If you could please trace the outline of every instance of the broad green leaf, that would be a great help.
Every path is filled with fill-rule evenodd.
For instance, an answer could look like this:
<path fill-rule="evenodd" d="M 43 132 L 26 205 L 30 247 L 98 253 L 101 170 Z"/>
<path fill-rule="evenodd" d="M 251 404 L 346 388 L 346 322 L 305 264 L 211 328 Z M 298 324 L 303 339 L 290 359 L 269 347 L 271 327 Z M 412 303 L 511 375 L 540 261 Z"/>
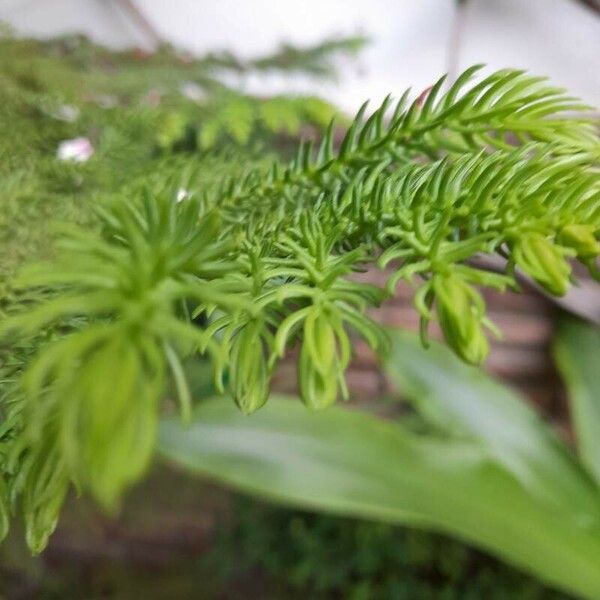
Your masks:
<path fill-rule="evenodd" d="M 572 318 L 565 318 L 561 323 L 554 347 L 554 356 L 568 390 L 572 417 L 577 439 L 577 445 L 581 460 L 600 485 L 600 329 L 582 321 Z"/>
<path fill-rule="evenodd" d="M 262 409 L 250 417 L 243 416 L 227 398 L 216 398 L 201 404 L 196 409 L 192 426 L 185 428 L 177 418 L 163 423 L 160 436 L 160 452 L 166 458 L 196 473 L 283 504 L 425 528 L 456 536 L 481 547 L 557 586 L 589 598 L 597 598 L 600 587 L 600 531 L 572 521 L 569 510 L 553 509 L 530 493 L 475 441 L 426 439 L 392 422 L 380 420 L 370 415 L 334 407 L 318 414 L 307 410 L 296 400 L 275 397 Z"/>
<path fill-rule="evenodd" d="M 600 521 L 600 503 L 594 483 L 580 466 L 569 450 L 526 402 L 508 388 L 495 381 L 479 369 L 465 364 L 440 343 L 432 342 L 429 349 L 424 349 L 416 335 L 398 330 L 392 334 L 392 349 L 386 364 L 388 374 L 404 396 L 409 399 L 427 422 L 449 435 L 477 442 L 491 458 L 514 476 L 524 488 L 551 507 L 568 511 L 573 519 Z"/>

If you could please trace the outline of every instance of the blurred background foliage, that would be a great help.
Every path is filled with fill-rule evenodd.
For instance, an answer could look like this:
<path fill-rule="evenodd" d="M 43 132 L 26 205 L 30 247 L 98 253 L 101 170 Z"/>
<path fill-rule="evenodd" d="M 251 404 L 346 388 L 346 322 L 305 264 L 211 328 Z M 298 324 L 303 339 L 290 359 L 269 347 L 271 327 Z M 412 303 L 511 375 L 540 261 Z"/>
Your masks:
<path fill-rule="evenodd" d="M 237 173 L 258 162 L 269 160 L 269 148 L 285 148 L 286 140 L 306 129 L 323 128 L 338 111 L 330 104 L 316 97 L 288 96 L 261 98 L 244 94 L 237 84 L 227 84 L 223 81 L 253 70 L 299 71 L 318 78 L 335 76 L 335 58 L 340 54 L 356 54 L 367 42 L 362 38 L 333 39 L 304 50 L 286 45 L 271 55 L 245 62 L 226 52 L 193 59 L 167 46 L 151 54 L 136 50 L 112 52 L 78 35 L 47 41 L 14 38 L 7 29 L 0 33 L 0 282 L 0 297 L 6 301 L 8 276 L 24 257 L 37 258 L 47 251 L 48 221 L 63 220 L 92 223 L 94 205 L 101 199 L 151 175 L 161 180 L 180 170 L 185 157 L 195 153 L 195 171 L 209 183 Z M 87 162 L 58 161 L 56 155 L 60 142 L 79 137 L 88 138 L 95 151 Z"/>

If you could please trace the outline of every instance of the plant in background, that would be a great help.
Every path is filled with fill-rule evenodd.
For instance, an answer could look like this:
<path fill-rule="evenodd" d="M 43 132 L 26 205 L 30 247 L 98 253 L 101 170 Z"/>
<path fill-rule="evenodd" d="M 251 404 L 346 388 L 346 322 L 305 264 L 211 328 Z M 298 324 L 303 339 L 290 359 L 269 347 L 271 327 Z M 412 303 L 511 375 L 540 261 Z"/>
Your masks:
<path fill-rule="evenodd" d="M 392 108 L 390 97 L 368 118 L 363 105 L 336 151 L 332 123 L 318 146 L 302 142 L 289 164 L 277 160 L 267 169 L 252 169 L 211 186 L 193 185 L 201 165 L 194 172 L 193 155 L 183 162 L 187 170 L 177 178 L 177 162 L 138 182 L 120 188 L 99 206 L 95 230 L 71 227 L 61 233 L 56 255 L 49 262 L 24 268 L 14 284 L 21 295 L 0 327 L 12 361 L 3 382 L 2 513 L 23 510 L 30 547 L 40 552 L 54 527 L 64 494 L 71 483 L 92 494 L 104 507 L 114 510 L 123 491 L 140 477 L 150 462 L 166 378 L 173 379 L 184 418 L 190 415 L 191 394 L 185 376 L 185 358 L 203 352 L 212 359 L 216 388 L 227 388 L 244 413 L 251 413 L 266 403 L 272 374 L 280 357 L 298 345 L 299 388 L 303 402 L 314 409 L 330 406 L 345 389 L 344 373 L 351 356 L 351 335 L 358 335 L 385 357 L 389 338 L 365 312 L 391 294 L 401 278 L 413 283 L 423 342 L 427 343 L 427 322 L 437 317 L 449 345 L 467 362 L 479 364 L 487 353 L 485 305 L 475 286 L 517 287 L 514 271 L 517 266 L 551 293 L 564 294 L 571 281 L 570 257 L 579 259 L 596 275 L 600 214 L 599 137 L 582 103 L 518 70 L 503 70 L 481 79 L 476 66 L 466 71 L 443 93 L 444 77 L 425 95 L 410 103 L 406 93 Z M 375 264 L 393 271 L 386 289 L 354 281 L 351 274 Z M 496 274 L 474 265 L 472 259 L 483 253 L 504 256 L 507 272 Z M 369 501 L 394 494 L 378 483 Z M 519 554 L 515 561 L 539 570 Z M 588 573 L 573 566 L 573 578 Z M 182 131 L 175 117 L 169 128 Z"/>

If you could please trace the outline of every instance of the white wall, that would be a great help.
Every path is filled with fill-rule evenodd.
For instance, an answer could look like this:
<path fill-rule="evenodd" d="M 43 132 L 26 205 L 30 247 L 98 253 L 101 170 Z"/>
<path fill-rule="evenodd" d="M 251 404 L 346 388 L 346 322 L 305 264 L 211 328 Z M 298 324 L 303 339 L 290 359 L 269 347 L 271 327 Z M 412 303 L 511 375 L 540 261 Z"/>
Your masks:
<path fill-rule="evenodd" d="M 319 91 L 349 109 L 355 108 L 365 97 L 379 100 L 389 92 L 396 94 L 411 85 L 418 91 L 428 86 L 448 65 L 447 51 L 454 14 L 454 0 L 137 0 L 137 4 L 161 33 L 174 43 L 196 52 L 229 47 L 246 56 L 271 50 L 281 40 L 302 43 L 314 42 L 329 34 L 362 33 L 372 36 L 374 43 L 360 62 L 360 69 L 348 72 L 339 84 L 320 86 Z M 569 87 L 571 91 L 600 106 L 600 18 L 571 0 L 468 0 L 461 38 L 460 63 L 462 67 L 477 62 L 486 62 L 492 67 L 515 66 L 550 75 L 554 82 Z M 144 43 L 144 39 L 113 0 L 0 0 L 0 18 L 8 21 L 22 34 L 45 36 L 82 30 L 98 41 L 119 47 Z M 272 76 L 265 79 L 253 78 L 245 82 L 249 89 L 274 91 L 291 86 L 289 81 Z M 298 89 L 314 89 L 314 84 L 295 79 L 291 85 Z"/>
<path fill-rule="evenodd" d="M 473 0 L 467 5 L 466 24 L 461 53 L 461 64 L 466 65 L 482 61 L 494 66 L 514 66 L 527 68 L 537 73 L 550 76 L 556 82 L 600 108 L 600 15 L 572 0 Z"/>

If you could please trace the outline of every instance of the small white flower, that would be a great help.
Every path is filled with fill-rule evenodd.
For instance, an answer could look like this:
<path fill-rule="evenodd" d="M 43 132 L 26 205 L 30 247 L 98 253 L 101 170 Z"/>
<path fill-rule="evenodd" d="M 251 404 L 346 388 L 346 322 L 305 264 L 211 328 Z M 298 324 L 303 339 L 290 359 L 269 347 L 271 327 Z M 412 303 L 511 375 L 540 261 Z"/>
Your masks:
<path fill-rule="evenodd" d="M 57 151 L 57 159 L 64 161 L 85 162 L 93 155 L 94 151 L 93 147 L 89 139 L 84 137 L 80 137 L 62 141 L 59 145 Z"/>
<path fill-rule="evenodd" d="M 183 188 L 179 188 L 177 191 L 176 196 L 176 202 L 178 203 L 190 197 L 190 193 L 187 189 Z"/>

